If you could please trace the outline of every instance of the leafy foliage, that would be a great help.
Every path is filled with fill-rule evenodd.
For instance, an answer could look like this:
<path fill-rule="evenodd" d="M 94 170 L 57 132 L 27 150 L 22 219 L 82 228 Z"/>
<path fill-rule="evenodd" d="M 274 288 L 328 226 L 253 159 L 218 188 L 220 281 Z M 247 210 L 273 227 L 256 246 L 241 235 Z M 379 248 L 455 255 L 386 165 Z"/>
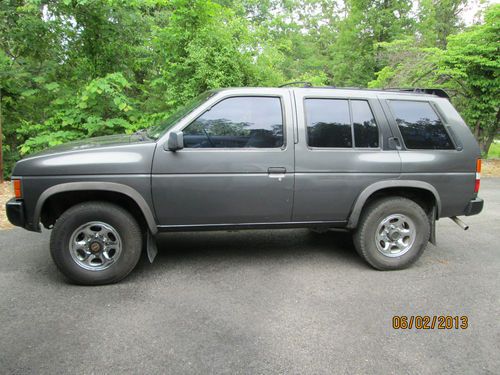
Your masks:
<path fill-rule="evenodd" d="M 229 86 L 275 86 L 288 81 L 309 81 L 316 85 L 355 86 L 435 86 L 450 89 L 461 112 L 473 129 L 485 153 L 498 130 L 498 68 L 499 6 L 492 6 L 485 16 L 484 22 L 466 29 L 459 19 L 467 0 L 419 0 L 417 8 L 411 0 L 132 0 L 5 0 L 0 3 L 0 91 L 4 146 L 5 176 L 9 175 L 13 163 L 23 155 L 71 140 L 94 136 L 135 131 L 158 124 L 178 107 L 207 89 Z"/>
<path fill-rule="evenodd" d="M 489 148 L 499 131 L 500 121 L 500 68 L 498 36 L 500 32 L 500 5 L 494 5 L 486 11 L 484 24 L 474 26 L 463 32 L 447 37 L 447 49 L 425 47 L 413 38 L 409 38 L 381 45 L 387 56 L 388 64 L 376 74 L 377 78 L 369 83 L 369 87 L 432 87 L 448 89 L 453 95 L 453 100 L 467 123 L 471 126 L 485 156 L 488 154 Z"/>
<path fill-rule="evenodd" d="M 487 154 L 490 146 L 499 130 L 500 122 L 500 47 L 499 43 L 500 27 L 500 4 L 494 6 L 485 13 L 485 24 L 476 26 L 465 32 L 452 36 L 448 40 L 448 47 L 439 64 L 440 72 L 451 80 L 460 94 L 459 103 L 462 112 L 469 124 L 473 126 L 476 136 L 480 142 L 483 153 Z"/>

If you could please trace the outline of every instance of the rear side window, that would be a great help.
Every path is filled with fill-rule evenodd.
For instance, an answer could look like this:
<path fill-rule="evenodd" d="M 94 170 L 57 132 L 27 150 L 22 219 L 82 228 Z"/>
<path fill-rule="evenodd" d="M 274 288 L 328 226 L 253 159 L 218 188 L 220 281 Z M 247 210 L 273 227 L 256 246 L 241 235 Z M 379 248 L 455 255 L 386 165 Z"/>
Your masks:
<path fill-rule="evenodd" d="M 354 147 L 363 148 L 374 148 L 379 147 L 379 135 L 377 125 L 367 100 L 327 99 L 306 99 L 305 104 L 308 144 L 311 147 L 330 148 L 350 148 Z"/>
<path fill-rule="evenodd" d="M 349 113 L 348 100 L 326 99 L 306 99 L 305 103 L 307 123 L 308 145 L 312 147 L 325 147 L 348 148 L 352 147 L 352 136 Z"/>
<path fill-rule="evenodd" d="M 351 105 L 354 129 L 355 147 L 371 148 L 375 148 L 379 146 L 379 140 L 378 129 L 372 112 L 367 101 L 359 100 L 351 100 Z"/>
<path fill-rule="evenodd" d="M 283 130 L 283 121 L 281 101 L 278 97 L 232 97 L 223 100 L 215 105 L 211 109 L 200 116 L 183 130 L 185 148 L 278 148 L 284 145 Z"/>
<path fill-rule="evenodd" d="M 440 119 L 428 102 L 390 100 L 389 104 L 393 113 L 407 149 L 454 149 L 454 146 Z"/>

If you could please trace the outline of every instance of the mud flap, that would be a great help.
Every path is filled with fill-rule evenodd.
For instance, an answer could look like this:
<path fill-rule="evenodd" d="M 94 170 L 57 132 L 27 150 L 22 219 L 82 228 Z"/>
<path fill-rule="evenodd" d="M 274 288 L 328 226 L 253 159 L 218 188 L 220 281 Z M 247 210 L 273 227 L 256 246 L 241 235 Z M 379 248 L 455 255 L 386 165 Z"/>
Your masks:
<path fill-rule="evenodd" d="M 150 262 L 152 264 L 158 252 L 157 246 L 155 238 L 148 229 L 147 234 L 147 241 L 146 245 L 147 251 L 147 255 Z"/>
<path fill-rule="evenodd" d="M 429 242 L 436 246 L 437 245 L 436 232 L 436 207 L 434 206 L 431 211 L 429 215 L 430 231 L 430 235 Z"/>

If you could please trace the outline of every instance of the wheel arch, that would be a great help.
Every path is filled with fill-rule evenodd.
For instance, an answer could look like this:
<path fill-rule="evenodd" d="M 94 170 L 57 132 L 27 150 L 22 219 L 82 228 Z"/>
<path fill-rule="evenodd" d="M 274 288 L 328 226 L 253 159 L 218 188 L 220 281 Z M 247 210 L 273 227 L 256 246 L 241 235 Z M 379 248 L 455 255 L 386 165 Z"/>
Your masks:
<path fill-rule="evenodd" d="M 55 185 L 45 190 L 40 196 L 36 204 L 33 219 L 37 226 L 43 218 L 42 215 L 47 207 L 46 204 L 59 195 L 75 193 L 79 195 L 86 192 L 88 197 L 92 193 L 107 193 L 109 198 L 111 194 L 116 197 L 123 197 L 124 199 L 122 203 L 130 205 L 131 203 L 142 215 L 142 219 L 153 235 L 157 233 L 157 227 L 155 219 L 150 207 L 142 195 L 136 190 L 129 186 L 117 183 L 107 182 L 72 182 Z M 78 202 L 90 200 L 85 198 L 85 193 L 76 201 Z"/>
<path fill-rule="evenodd" d="M 347 227 L 351 229 L 356 228 L 364 207 L 375 197 L 379 195 L 397 195 L 406 196 L 412 192 L 418 194 L 418 192 L 425 195 L 433 197 L 434 201 L 431 206 L 435 207 L 436 213 L 435 211 L 436 218 L 440 218 L 441 208 L 441 202 L 439 194 L 435 188 L 427 182 L 415 180 L 387 180 L 385 181 L 380 181 L 366 187 L 358 196 L 349 216 Z M 428 207 L 430 211 L 433 207 Z"/>

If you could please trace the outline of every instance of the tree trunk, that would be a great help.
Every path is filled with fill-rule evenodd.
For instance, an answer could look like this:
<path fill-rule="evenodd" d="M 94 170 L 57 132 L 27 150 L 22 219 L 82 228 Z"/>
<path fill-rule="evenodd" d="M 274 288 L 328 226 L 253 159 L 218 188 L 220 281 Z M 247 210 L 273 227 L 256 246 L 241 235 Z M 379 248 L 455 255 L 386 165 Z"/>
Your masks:
<path fill-rule="evenodd" d="M 475 125 L 474 130 L 475 137 L 478 142 L 480 142 L 480 122 L 481 121 L 477 120 Z"/>
<path fill-rule="evenodd" d="M 485 158 L 487 157 L 490 147 L 493 142 L 495 138 L 495 133 L 492 133 L 487 137 L 483 139 L 482 140 L 480 143 L 480 147 L 482 156 Z"/>
<path fill-rule="evenodd" d="M 2 101 L 1 103 L 2 97 L 2 92 L 0 87 L 0 183 L 4 183 L 3 173 L 4 169 L 3 162 L 3 137 L 2 118 Z"/>
<path fill-rule="evenodd" d="M 493 129 L 489 132 L 487 137 L 483 137 L 481 144 L 480 142 L 481 152 L 484 157 L 486 157 L 487 156 L 491 145 L 495 139 L 495 138 L 498 134 L 500 119 L 500 109 L 498 109 L 496 114 L 495 123 Z"/>
<path fill-rule="evenodd" d="M 486 158 L 492 143 L 499 134 L 500 116 L 500 109 L 498 109 L 496 113 L 495 120 L 491 127 L 487 127 L 488 131 L 485 131 L 481 126 L 481 121 L 477 120 L 475 124 L 473 129 L 474 135 L 480 147 L 482 157 Z"/>

